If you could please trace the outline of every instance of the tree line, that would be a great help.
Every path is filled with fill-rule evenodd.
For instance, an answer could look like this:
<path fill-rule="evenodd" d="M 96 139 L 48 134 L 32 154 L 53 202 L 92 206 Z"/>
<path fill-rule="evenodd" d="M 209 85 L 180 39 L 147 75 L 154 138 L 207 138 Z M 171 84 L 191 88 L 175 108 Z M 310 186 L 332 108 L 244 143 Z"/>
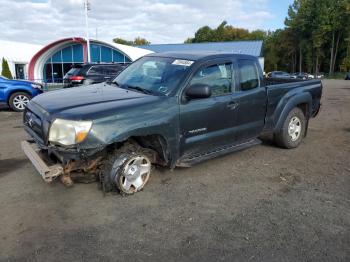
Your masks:
<path fill-rule="evenodd" d="M 301 72 L 305 71 L 317 74 L 320 72 L 326 72 L 331 75 L 336 71 L 345 71 L 350 70 L 350 0 L 294 0 L 293 4 L 289 6 L 288 15 L 285 20 L 285 28 L 272 31 L 256 30 L 251 32 L 242 28 L 236 28 L 228 24 L 224 21 L 218 27 L 213 29 L 208 26 L 201 27 L 196 32 L 194 38 L 188 38 L 184 43 L 214 42 L 221 41 L 252 40 L 264 40 L 264 46 L 263 55 L 265 58 L 265 71 L 282 70 L 292 72 Z"/>
<path fill-rule="evenodd" d="M 263 55 L 265 58 L 265 71 L 281 70 L 291 72 L 307 72 L 317 74 L 321 72 L 331 75 L 336 71 L 350 71 L 350 0 L 294 0 L 293 4 L 289 6 L 288 14 L 285 20 L 285 27 L 274 31 L 256 30 L 252 31 L 242 28 L 237 28 L 224 21 L 216 28 L 212 28 L 208 26 L 203 26 L 196 31 L 193 38 L 188 38 L 185 43 L 215 42 L 245 40 L 264 40 L 264 46 Z M 115 42 L 124 44 L 135 45 L 151 44 L 146 39 L 138 37 L 133 41 L 128 41 L 118 38 L 114 39 Z"/>
<path fill-rule="evenodd" d="M 120 44 L 128 45 L 132 46 L 143 45 L 149 45 L 150 43 L 149 41 L 144 38 L 138 37 L 137 37 L 133 40 L 126 40 L 118 37 L 113 39 L 113 42 Z"/>

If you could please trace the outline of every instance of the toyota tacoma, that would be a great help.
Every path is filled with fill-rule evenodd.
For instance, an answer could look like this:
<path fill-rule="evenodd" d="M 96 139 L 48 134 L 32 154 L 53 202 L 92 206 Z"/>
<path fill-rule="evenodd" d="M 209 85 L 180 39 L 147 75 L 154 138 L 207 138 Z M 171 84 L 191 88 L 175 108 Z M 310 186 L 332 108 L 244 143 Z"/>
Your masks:
<path fill-rule="evenodd" d="M 137 60 L 119 74 L 113 81 L 91 85 L 86 87 L 48 92 L 31 100 L 26 108 L 23 116 L 25 129 L 30 134 L 30 139 L 21 142 L 23 150 L 46 182 L 50 182 L 59 176 L 63 184 L 70 185 L 75 181 L 75 177 L 92 177 L 100 181 L 104 191 L 116 190 L 125 195 L 133 194 L 143 189 L 149 180 L 153 166 L 180 167 L 188 167 L 205 160 L 255 145 L 260 143 L 259 137 L 263 134 L 272 134 L 277 145 L 284 148 L 296 148 L 307 134 L 308 124 L 311 118 L 316 116 L 319 110 L 322 91 L 322 85 L 320 80 L 265 79 L 257 57 L 239 54 L 207 53 L 170 53 L 148 54 Z"/>

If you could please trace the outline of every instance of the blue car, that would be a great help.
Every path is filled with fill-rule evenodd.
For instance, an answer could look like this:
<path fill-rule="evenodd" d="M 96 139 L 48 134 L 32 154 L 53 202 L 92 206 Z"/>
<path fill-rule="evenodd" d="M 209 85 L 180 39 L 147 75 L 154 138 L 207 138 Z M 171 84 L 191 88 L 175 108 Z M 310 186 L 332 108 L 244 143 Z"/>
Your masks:
<path fill-rule="evenodd" d="M 8 105 L 12 110 L 20 112 L 24 110 L 26 106 L 30 99 L 42 93 L 43 89 L 41 84 L 28 81 L 20 80 L 12 80 L 5 78 L 7 77 L 0 76 L 0 104 L 3 103 Z"/>

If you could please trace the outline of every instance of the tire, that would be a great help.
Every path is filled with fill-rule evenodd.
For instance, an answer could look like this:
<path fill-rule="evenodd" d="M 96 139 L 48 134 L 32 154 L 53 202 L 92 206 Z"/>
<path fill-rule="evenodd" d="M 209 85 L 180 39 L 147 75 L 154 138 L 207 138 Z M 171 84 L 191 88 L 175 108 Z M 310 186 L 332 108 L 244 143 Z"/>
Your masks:
<path fill-rule="evenodd" d="M 16 92 L 11 95 L 8 102 L 10 108 L 15 111 L 19 112 L 23 112 L 25 108 L 29 101 L 30 101 L 31 97 L 30 95 L 24 92 Z"/>
<path fill-rule="evenodd" d="M 103 172 L 103 179 L 102 184 L 105 192 L 115 191 L 119 191 L 120 194 L 124 196 L 133 194 L 142 190 L 148 182 L 151 172 L 152 165 L 149 157 L 142 147 L 130 143 L 128 143 L 114 153 L 110 155 L 104 165 Z"/>
<path fill-rule="evenodd" d="M 289 149 L 298 147 L 302 141 L 302 140 L 305 135 L 307 121 L 303 112 L 300 108 L 295 108 L 290 111 L 285 120 L 283 124 L 282 129 L 275 133 L 274 138 L 275 141 L 278 146 Z"/>

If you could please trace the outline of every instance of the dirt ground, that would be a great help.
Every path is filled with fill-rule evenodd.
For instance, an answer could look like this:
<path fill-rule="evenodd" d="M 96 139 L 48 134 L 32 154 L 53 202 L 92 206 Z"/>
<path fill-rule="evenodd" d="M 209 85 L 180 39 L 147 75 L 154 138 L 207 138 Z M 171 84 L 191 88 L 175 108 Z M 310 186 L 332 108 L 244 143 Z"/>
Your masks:
<path fill-rule="evenodd" d="M 320 115 L 310 123 L 308 136 L 299 148 L 292 150 L 283 150 L 267 142 L 247 150 L 211 160 L 188 169 L 176 169 L 172 172 L 165 169 L 155 171 L 144 191 L 130 197 L 122 197 L 118 195 L 104 195 L 97 188 L 97 184 L 77 184 L 69 190 L 59 183 L 49 185 L 44 183 L 21 151 L 19 142 L 27 137 L 21 125 L 21 114 L 0 109 L 0 261 L 199 261 L 350 261 L 350 81 L 324 81 L 323 105 Z"/>

